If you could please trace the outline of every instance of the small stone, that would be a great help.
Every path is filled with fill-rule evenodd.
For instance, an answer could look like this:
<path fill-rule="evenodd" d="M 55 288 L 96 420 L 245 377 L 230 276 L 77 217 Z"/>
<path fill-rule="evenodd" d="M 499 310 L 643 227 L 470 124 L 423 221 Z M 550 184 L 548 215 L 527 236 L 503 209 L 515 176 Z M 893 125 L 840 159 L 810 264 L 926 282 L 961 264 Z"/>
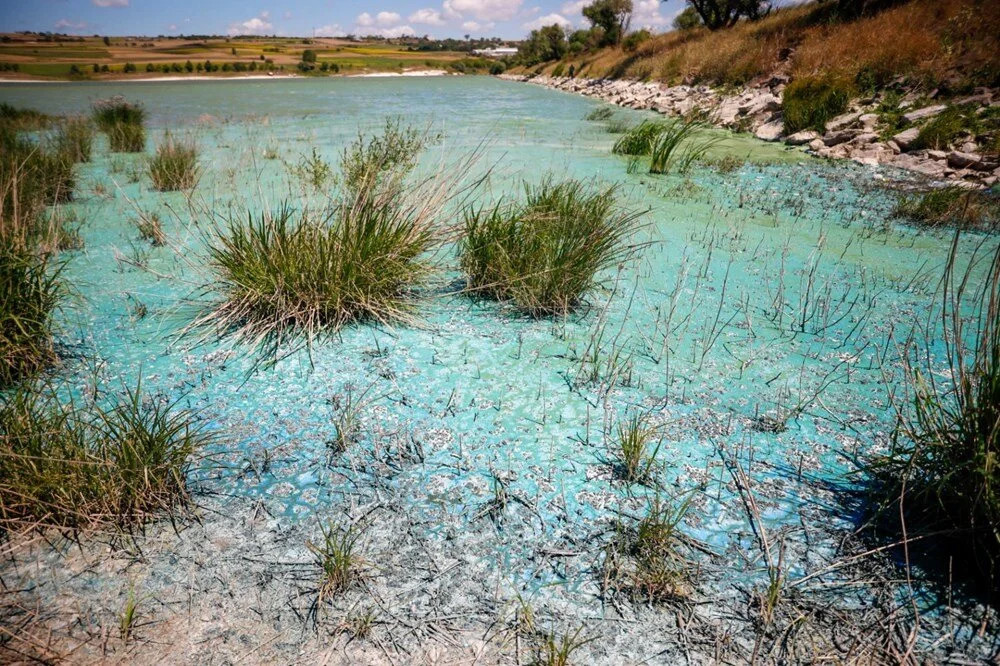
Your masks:
<path fill-rule="evenodd" d="M 968 168 L 973 168 L 983 160 L 980 155 L 958 151 L 952 151 L 946 155 L 947 160 L 949 165 L 957 169 Z"/>
<path fill-rule="evenodd" d="M 779 119 L 764 124 L 757 129 L 755 134 L 759 139 L 767 141 L 776 141 L 783 135 L 783 121 Z"/>
<path fill-rule="evenodd" d="M 890 149 L 893 152 L 897 154 L 903 151 L 901 149 L 897 142 L 893 140 L 889 140 L 886 144 Z"/>
<path fill-rule="evenodd" d="M 927 156 L 932 159 L 937 160 L 943 160 L 947 159 L 948 155 L 945 151 L 931 149 L 926 151 Z"/>
<path fill-rule="evenodd" d="M 829 132 L 823 137 L 823 141 L 826 146 L 832 147 L 851 140 L 860 134 L 855 130 L 842 130 L 837 131 Z"/>
<path fill-rule="evenodd" d="M 878 134 L 871 132 L 864 132 L 852 138 L 852 143 L 859 144 L 867 144 L 875 142 L 878 138 Z"/>
<path fill-rule="evenodd" d="M 906 150 L 916 139 L 919 134 L 919 128 L 911 128 L 899 133 L 892 138 L 901 149 Z"/>
<path fill-rule="evenodd" d="M 809 143 L 816 139 L 820 138 L 819 133 L 813 130 L 802 130 L 785 137 L 785 143 L 791 145 L 801 145 Z"/>
<path fill-rule="evenodd" d="M 904 114 L 903 118 L 909 122 L 914 122 L 923 119 L 932 117 L 937 115 L 946 109 L 946 105 L 932 105 Z"/>
<path fill-rule="evenodd" d="M 878 119 L 878 115 L 873 113 L 867 113 L 860 115 L 859 120 L 863 126 L 867 130 L 871 130 L 876 126 Z"/>
<path fill-rule="evenodd" d="M 822 138 L 817 138 L 809 142 L 809 148 L 814 151 L 818 151 L 826 146 Z"/>
<path fill-rule="evenodd" d="M 836 117 L 827 122 L 825 126 L 826 130 L 831 131 L 837 131 L 849 127 L 860 118 L 861 114 L 859 113 L 847 113 Z"/>

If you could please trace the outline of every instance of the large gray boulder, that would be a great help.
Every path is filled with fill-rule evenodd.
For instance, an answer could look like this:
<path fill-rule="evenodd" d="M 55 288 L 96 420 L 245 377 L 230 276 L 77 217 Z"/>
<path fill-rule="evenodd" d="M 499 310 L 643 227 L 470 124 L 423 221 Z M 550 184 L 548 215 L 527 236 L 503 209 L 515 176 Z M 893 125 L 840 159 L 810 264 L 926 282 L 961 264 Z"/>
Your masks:
<path fill-rule="evenodd" d="M 843 114 L 832 119 L 826 123 L 825 127 L 828 132 L 835 132 L 849 127 L 855 123 L 860 118 L 861 114 L 856 112 Z"/>
<path fill-rule="evenodd" d="M 919 134 L 919 128 L 910 128 L 893 136 L 893 141 L 904 151 L 910 147 L 916 139 Z"/>
<path fill-rule="evenodd" d="M 946 105 L 933 105 L 906 113 L 903 117 L 907 122 L 914 122 L 935 116 L 939 114 L 946 109 Z"/>
<path fill-rule="evenodd" d="M 784 138 L 785 143 L 791 145 L 803 145 L 811 142 L 816 139 L 820 138 L 819 133 L 813 130 L 801 130 Z"/>

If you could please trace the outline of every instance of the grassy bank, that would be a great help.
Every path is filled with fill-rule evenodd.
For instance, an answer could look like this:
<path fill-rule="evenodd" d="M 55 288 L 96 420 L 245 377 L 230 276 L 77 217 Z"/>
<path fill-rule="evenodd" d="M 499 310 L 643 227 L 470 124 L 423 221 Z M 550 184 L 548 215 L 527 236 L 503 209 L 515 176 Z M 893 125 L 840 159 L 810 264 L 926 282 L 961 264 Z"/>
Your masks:
<path fill-rule="evenodd" d="M 742 21 L 731 28 L 713 32 L 703 27 L 653 36 L 630 50 L 617 46 L 568 56 L 562 60 L 523 70 L 554 75 L 556 70 L 590 78 L 623 78 L 658 81 L 669 84 L 689 83 L 739 87 L 758 77 L 780 72 L 789 74 L 792 79 L 822 75 L 832 77 L 862 92 L 884 86 L 901 77 L 922 87 L 961 94 L 981 85 L 1000 86 L 1000 14 L 993 3 L 983 0 L 914 0 L 855 20 L 842 20 L 836 13 L 836 2 L 814 3 L 777 10 L 758 22 Z"/>

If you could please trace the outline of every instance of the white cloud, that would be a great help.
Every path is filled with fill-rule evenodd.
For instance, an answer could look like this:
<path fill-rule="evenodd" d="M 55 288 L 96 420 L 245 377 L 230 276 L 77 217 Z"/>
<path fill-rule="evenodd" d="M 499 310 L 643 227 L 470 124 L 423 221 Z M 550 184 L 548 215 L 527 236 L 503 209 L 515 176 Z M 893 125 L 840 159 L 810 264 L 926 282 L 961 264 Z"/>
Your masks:
<path fill-rule="evenodd" d="M 76 31 L 85 29 L 88 24 L 84 21 L 74 22 L 64 18 L 57 21 L 54 25 L 57 30 L 64 30 L 66 29 Z"/>
<path fill-rule="evenodd" d="M 474 21 L 466 21 L 461 24 L 462 28 L 470 32 L 478 32 L 492 29 L 496 24 L 492 22 L 488 22 L 482 23 Z"/>
<path fill-rule="evenodd" d="M 633 29 L 645 28 L 649 29 L 666 26 L 671 23 L 671 19 L 662 15 L 659 10 L 661 4 L 660 0 L 639 0 L 635 2 L 631 25 Z"/>
<path fill-rule="evenodd" d="M 130 4 L 130 0 L 92 0 L 92 4 L 95 6 L 104 8 L 113 7 L 128 7 Z"/>
<path fill-rule="evenodd" d="M 463 18 L 468 16 L 485 21 L 502 21 L 511 19 L 517 14 L 523 4 L 523 0 L 444 0 L 443 5 L 444 14 L 449 18 Z"/>
<path fill-rule="evenodd" d="M 365 12 L 356 17 L 356 21 L 357 25 L 365 27 L 374 25 L 374 19 L 369 13 Z"/>
<path fill-rule="evenodd" d="M 554 13 L 539 17 L 527 23 L 523 24 L 523 27 L 528 30 L 534 30 L 555 24 L 560 25 L 565 28 L 571 28 L 573 23 L 563 16 L 557 13 Z"/>
<path fill-rule="evenodd" d="M 406 35 L 412 36 L 417 34 L 415 30 L 409 25 L 403 25 L 390 28 L 383 28 L 365 31 L 361 30 L 355 31 L 361 33 L 368 35 L 376 35 L 388 38 L 394 38 Z"/>
<path fill-rule="evenodd" d="M 167 26 L 167 30 L 171 32 L 176 32 L 178 28 L 179 27 L 175 24 L 171 24 Z"/>
<path fill-rule="evenodd" d="M 399 13 L 394 12 L 380 11 L 375 18 L 375 23 L 382 27 L 390 27 L 395 26 L 400 23 L 402 19 Z"/>
<path fill-rule="evenodd" d="M 409 16 L 408 20 L 413 23 L 431 25 L 437 26 L 444 25 L 445 21 L 442 17 L 439 11 L 429 8 L 423 8 L 416 11 Z"/>
<path fill-rule="evenodd" d="M 560 10 L 563 15 L 582 15 L 582 11 L 584 7 L 590 4 L 590 0 L 570 0 L 562 4 Z"/>
<path fill-rule="evenodd" d="M 345 34 L 342 28 L 339 24 L 329 24 L 327 25 L 321 26 L 315 29 L 314 34 L 317 36 L 333 37 Z"/>
<path fill-rule="evenodd" d="M 259 35 L 273 32 L 273 26 L 268 20 L 269 16 L 269 12 L 265 11 L 258 16 L 245 21 L 231 24 L 227 32 L 230 36 L 241 35 Z"/>

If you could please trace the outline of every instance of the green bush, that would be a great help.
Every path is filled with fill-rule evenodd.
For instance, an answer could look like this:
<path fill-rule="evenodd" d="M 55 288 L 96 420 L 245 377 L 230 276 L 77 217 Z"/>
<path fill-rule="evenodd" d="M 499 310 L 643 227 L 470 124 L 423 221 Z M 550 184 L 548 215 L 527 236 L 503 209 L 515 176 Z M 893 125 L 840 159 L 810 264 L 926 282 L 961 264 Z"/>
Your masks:
<path fill-rule="evenodd" d="M 805 77 L 791 82 L 785 89 L 783 95 L 784 133 L 789 134 L 807 129 L 823 132 L 828 121 L 846 110 L 852 93 L 850 86 L 829 77 Z"/>
<path fill-rule="evenodd" d="M 950 107 L 931 119 L 920 128 L 918 135 L 911 145 L 909 149 L 939 149 L 948 147 L 955 139 L 969 129 L 965 116 L 958 107 Z"/>
<path fill-rule="evenodd" d="M 636 231 L 638 215 L 621 209 L 617 203 L 618 191 L 614 186 L 602 189 L 571 180 L 559 183 L 547 179 L 537 186 L 525 184 L 525 201 L 521 203 L 500 203 L 492 208 L 470 207 L 464 212 L 464 231 L 458 249 L 461 267 L 466 276 L 469 292 L 493 299 L 512 302 L 520 309 L 533 316 L 564 315 L 574 308 L 596 284 L 598 273 L 625 259 L 631 251 L 625 241 Z"/>
<path fill-rule="evenodd" d="M 628 34 L 622 42 L 622 47 L 625 52 L 632 53 L 636 51 L 641 44 L 649 40 L 653 36 L 647 29 L 641 29 L 641 30 Z"/>

